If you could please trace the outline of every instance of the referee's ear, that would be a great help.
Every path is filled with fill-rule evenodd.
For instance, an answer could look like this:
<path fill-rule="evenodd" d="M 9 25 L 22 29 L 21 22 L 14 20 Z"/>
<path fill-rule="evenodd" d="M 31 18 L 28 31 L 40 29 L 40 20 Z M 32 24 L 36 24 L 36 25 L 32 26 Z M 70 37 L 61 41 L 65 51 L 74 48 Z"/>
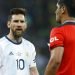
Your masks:
<path fill-rule="evenodd" d="M 10 21 L 7 22 L 7 27 L 10 28 Z"/>
<path fill-rule="evenodd" d="M 66 9 L 67 10 L 65 5 L 62 5 L 61 10 L 62 15 L 63 14 L 66 13 Z"/>

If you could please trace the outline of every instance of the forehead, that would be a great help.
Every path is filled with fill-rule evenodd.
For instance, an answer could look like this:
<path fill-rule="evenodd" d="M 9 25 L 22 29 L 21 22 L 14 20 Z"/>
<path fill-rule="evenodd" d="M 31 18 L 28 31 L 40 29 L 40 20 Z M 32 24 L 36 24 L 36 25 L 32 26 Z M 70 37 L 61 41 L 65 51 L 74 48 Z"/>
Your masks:
<path fill-rule="evenodd" d="M 17 19 L 15 20 L 22 19 L 20 20 L 25 20 L 25 16 L 21 14 L 16 14 L 18 15 L 15 14 L 13 15 L 12 16 L 12 20 Z"/>

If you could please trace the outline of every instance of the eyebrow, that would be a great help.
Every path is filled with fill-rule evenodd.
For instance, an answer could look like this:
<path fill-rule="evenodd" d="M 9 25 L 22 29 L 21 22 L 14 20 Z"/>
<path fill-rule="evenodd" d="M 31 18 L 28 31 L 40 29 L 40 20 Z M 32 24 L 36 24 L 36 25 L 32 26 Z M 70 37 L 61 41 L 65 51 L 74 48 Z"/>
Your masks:
<path fill-rule="evenodd" d="M 15 22 L 19 22 L 17 21 L 24 22 L 24 20 L 23 20 L 12 20 Z"/>

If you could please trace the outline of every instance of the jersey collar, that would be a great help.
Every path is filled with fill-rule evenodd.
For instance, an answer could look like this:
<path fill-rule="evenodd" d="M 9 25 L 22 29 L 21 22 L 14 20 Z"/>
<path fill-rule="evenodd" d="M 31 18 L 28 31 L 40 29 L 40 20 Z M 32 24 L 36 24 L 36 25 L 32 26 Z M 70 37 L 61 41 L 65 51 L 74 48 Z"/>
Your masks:
<path fill-rule="evenodd" d="M 20 42 L 15 42 L 11 40 L 6 36 L 5 37 L 6 39 L 14 44 L 16 44 L 17 45 L 22 43 L 22 39 Z"/>
<path fill-rule="evenodd" d="M 75 20 L 67 20 L 62 23 L 62 24 L 71 23 L 75 23 Z"/>

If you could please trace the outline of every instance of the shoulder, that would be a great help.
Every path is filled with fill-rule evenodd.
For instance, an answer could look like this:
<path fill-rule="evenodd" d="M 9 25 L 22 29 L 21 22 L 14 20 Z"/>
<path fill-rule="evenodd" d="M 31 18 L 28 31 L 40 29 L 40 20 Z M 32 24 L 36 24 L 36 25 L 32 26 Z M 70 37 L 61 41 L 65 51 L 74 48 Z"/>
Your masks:
<path fill-rule="evenodd" d="M 4 43 L 5 44 L 4 40 L 5 42 L 5 37 L 1 37 L 3 38 L 0 38 L 0 51 L 3 47 Z"/>
<path fill-rule="evenodd" d="M 63 33 L 64 27 L 65 26 L 58 26 L 60 27 L 55 27 L 51 29 L 50 34 L 62 33 Z"/>
<path fill-rule="evenodd" d="M 63 33 L 64 32 L 73 26 L 75 26 L 75 23 L 71 22 L 67 22 L 63 24 L 62 24 L 59 26 L 55 27 L 51 29 L 50 33 Z"/>
<path fill-rule="evenodd" d="M 59 26 L 54 27 L 50 30 L 60 30 L 64 28 L 65 26 L 66 25 L 61 25 Z"/>
<path fill-rule="evenodd" d="M 30 46 L 34 46 L 34 44 L 28 40 L 23 38 L 23 42 L 28 45 Z"/>
<path fill-rule="evenodd" d="M 35 47 L 33 43 L 28 40 L 23 38 L 23 43 L 29 47 L 30 48 L 34 50 L 35 50 Z"/>
<path fill-rule="evenodd" d="M 4 43 L 6 40 L 6 39 L 7 38 L 3 37 L 1 38 L 0 39 L 0 44 Z"/>
<path fill-rule="evenodd" d="M 0 39 L 0 47 L 1 47 L 5 48 L 8 44 L 9 46 L 9 43 L 5 36 L 1 38 Z"/>

